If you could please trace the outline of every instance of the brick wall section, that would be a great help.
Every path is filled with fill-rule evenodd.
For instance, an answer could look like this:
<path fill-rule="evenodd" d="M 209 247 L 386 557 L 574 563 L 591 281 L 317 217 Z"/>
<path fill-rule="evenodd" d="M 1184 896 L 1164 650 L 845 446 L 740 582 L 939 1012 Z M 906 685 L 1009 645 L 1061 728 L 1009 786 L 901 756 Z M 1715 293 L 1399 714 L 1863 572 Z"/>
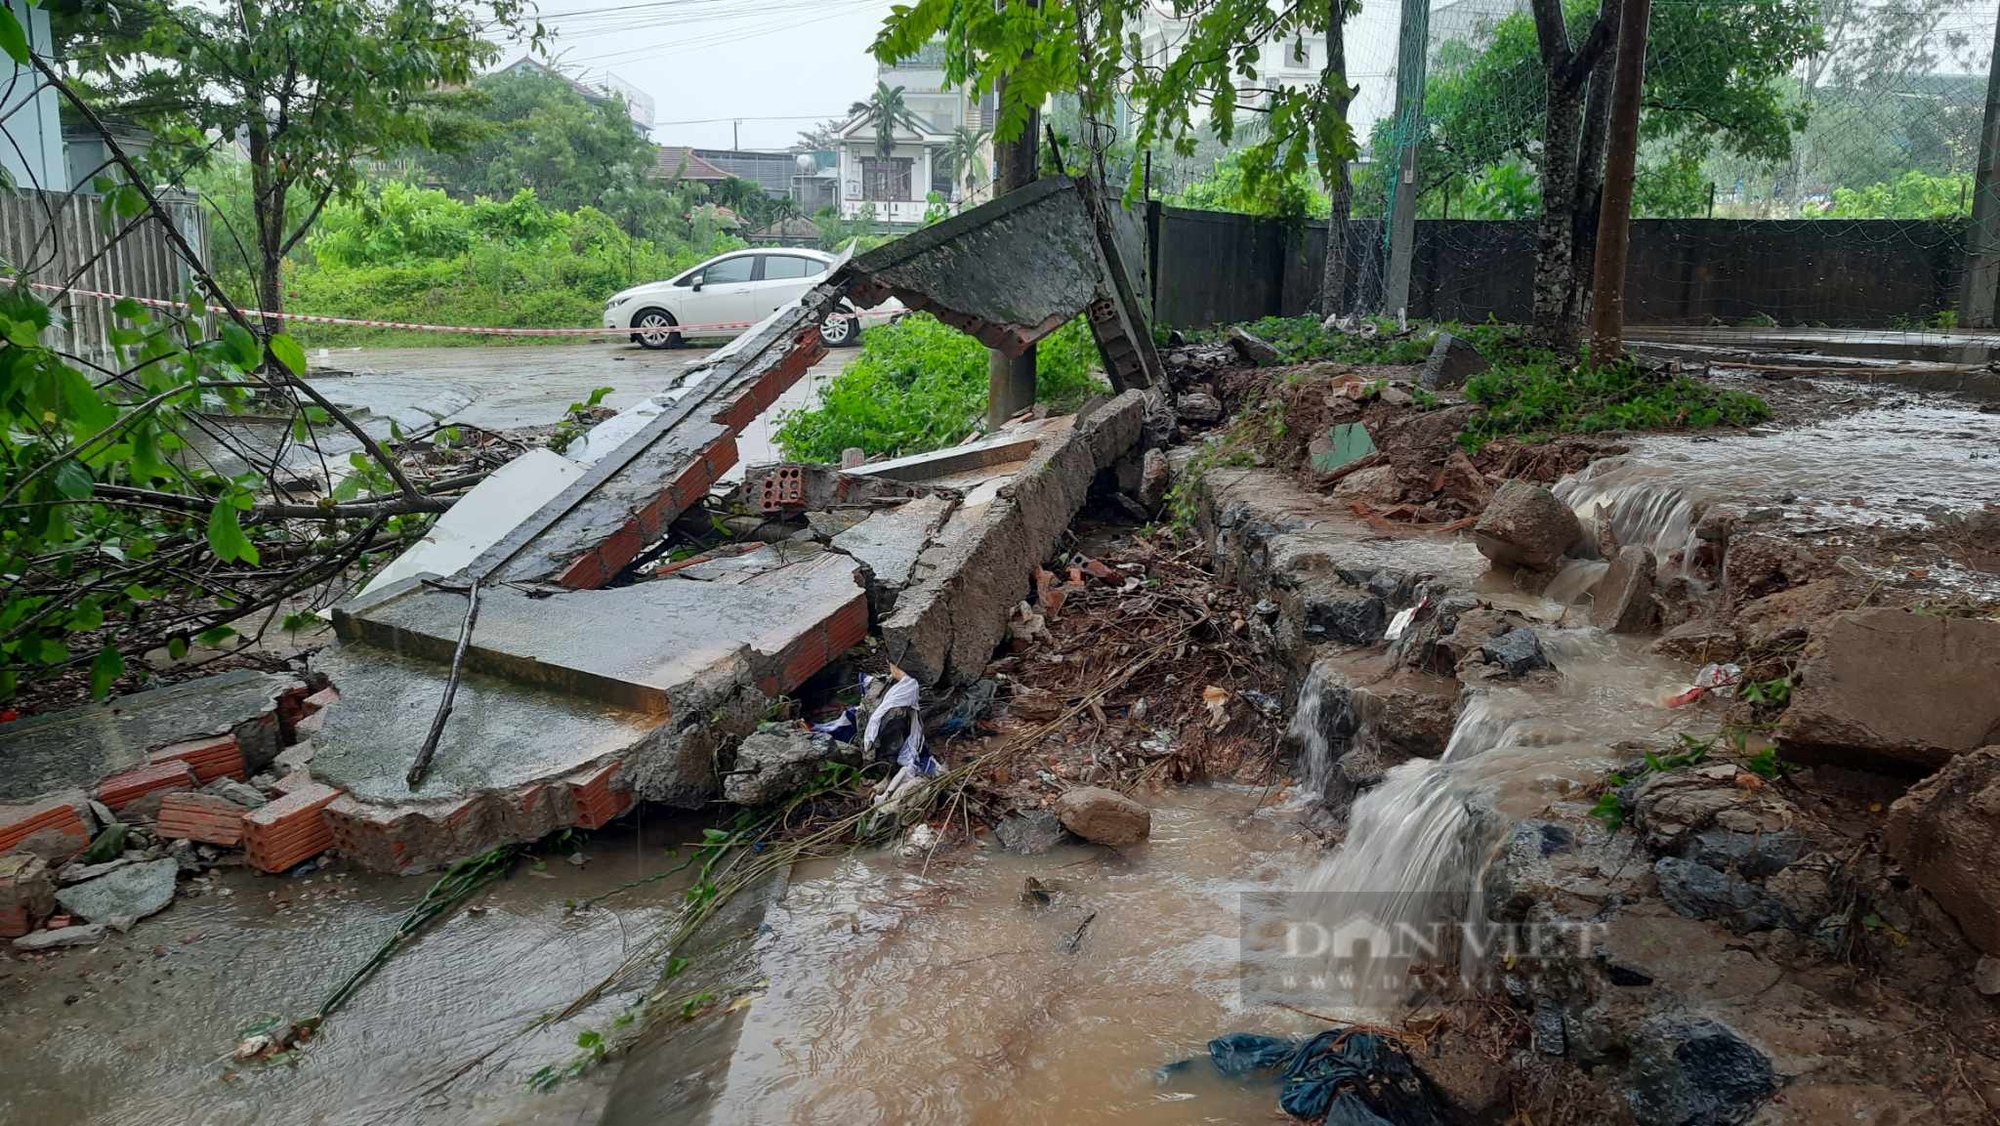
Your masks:
<path fill-rule="evenodd" d="M 156 764 L 179 760 L 193 769 L 198 783 L 205 784 L 218 778 L 227 777 L 243 780 L 247 779 L 246 766 L 239 743 L 233 733 L 209 738 L 178 743 L 153 752 L 149 756 L 150 762 Z"/>
<path fill-rule="evenodd" d="M 632 515 L 620 529 L 598 545 L 575 558 L 557 581 L 572 589 L 595 589 L 611 579 L 659 537 L 679 514 L 694 505 L 735 464 L 738 455 L 733 436 L 724 435 L 702 449 L 644 508 Z"/>
<path fill-rule="evenodd" d="M 323 784 L 311 783 L 244 815 L 244 841 L 249 862 L 260 870 L 272 873 L 283 872 L 332 848 L 333 836 L 324 814 L 326 807 L 341 796 L 341 792 Z"/>
<path fill-rule="evenodd" d="M 113 776 L 100 783 L 95 795 L 98 800 L 115 812 L 149 795 L 177 790 L 194 789 L 197 784 L 195 771 L 185 761 L 175 760 L 158 762 Z"/>
<path fill-rule="evenodd" d="M 222 797 L 196 792 L 169 793 L 162 799 L 157 827 L 158 835 L 170 838 L 180 838 L 226 847 L 236 847 L 244 838 L 246 809 Z"/>
<path fill-rule="evenodd" d="M 635 801 L 629 790 L 613 789 L 611 782 L 620 764 L 614 762 L 598 767 L 585 769 L 564 779 L 563 784 L 574 806 L 575 824 L 588 829 L 599 828 L 631 808 Z"/>
<path fill-rule="evenodd" d="M 778 672 L 759 681 L 759 689 L 768 695 L 778 695 L 796 688 L 866 636 L 868 627 L 866 591 L 861 591 L 832 615 L 800 636 L 778 656 Z"/>
<path fill-rule="evenodd" d="M 91 834 L 88 824 L 83 820 L 84 796 L 79 790 L 46 798 L 32 805 L 0 806 L 0 853 L 9 853 L 32 838 L 60 839 L 64 846 L 57 854 L 66 855 L 81 851 L 88 846 Z"/>

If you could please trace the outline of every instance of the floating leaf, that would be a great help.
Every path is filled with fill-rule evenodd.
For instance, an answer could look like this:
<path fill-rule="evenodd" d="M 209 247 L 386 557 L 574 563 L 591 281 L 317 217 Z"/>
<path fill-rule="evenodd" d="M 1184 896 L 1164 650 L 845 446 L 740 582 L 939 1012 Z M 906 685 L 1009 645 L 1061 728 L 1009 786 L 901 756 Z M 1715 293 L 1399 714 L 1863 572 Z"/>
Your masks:
<path fill-rule="evenodd" d="M 307 370 L 307 358 L 303 348 L 291 335 L 281 332 L 272 336 L 269 342 L 271 352 L 294 376 L 304 376 Z"/>

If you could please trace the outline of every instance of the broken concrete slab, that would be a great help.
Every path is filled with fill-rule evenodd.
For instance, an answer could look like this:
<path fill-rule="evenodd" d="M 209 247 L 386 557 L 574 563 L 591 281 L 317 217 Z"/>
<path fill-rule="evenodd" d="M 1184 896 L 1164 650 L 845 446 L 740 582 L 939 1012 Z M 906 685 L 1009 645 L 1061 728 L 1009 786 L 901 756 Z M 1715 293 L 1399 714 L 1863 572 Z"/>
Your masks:
<path fill-rule="evenodd" d="M 890 659 L 926 685 L 968 683 L 978 678 L 1006 631 L 1009 613 L 1031 590 L 1033 574 L 1083 504 L 1096 473 L 1110 467 L 1138 441 L 1146 398 L 1138 392 L 1125 392 L 1069 426 L 1048 426 L 1032 458 L 985 504 L 972 493 L 922 553 L 892 614 L 880 623 Z"/>
<path fill-rule="evenodd" d="M 91 923 L 33 932 L 13 940 L 13 947 L 17 952 L 29 953 L 94 944 L 102 940 L 111 928 L 107 923 Z"/>
<path fill-rule="evenodd" d="M 1439 332 L 1419 378 L 1420 386 L 1428 390 L 1457 390 L 1471 377 L 1485 371 L 1490 367 L 1490 361 L 1471 343 L 1448 332 Z"/>
<path fill-rule="evenodd" d="M 1824 763 L 1887 773 L 1927 773 L 1948 763 L 1954 756 L 2000 741 L 2000 621 L 1909 613 L 1895 608 L 1843 612 L 1815 626 L 1776 732 L 1786 758 L 1810 765 Z"/>
<path fill-rule="evenodd" d="M 860 763 L 859 749 L 852 743 L 837 743 L 827 735 L 796 726 L 761 729 L 744 738 L 737 748 L 734 763 L 723 781 L 723 800 L 743 806 L 763 805 L 792 795 L 811 784 L 825 762 Z"/>
<path fill-rule="evenodd" d="M 170 857 L 131 865 L 92 879 L 63 888 L 56 892 L 56 900 L 65 911 L 88 922 L 104 922 L 120 917 L 143 918 L 166 908 L 173 900 L 179 873 L 179 863 Z"/>
<path fill-rule="evenodd" d="M 44 858 L 30 854 L 15 854 L 0 857 L 0 937 L 17 937 L 28 933 L 43 919 L 55 912 L 55 882 Z"/>
<path fill-rule="evenodd" d="M 288 675 L 241 670 L 136 693 L 52 714 L 22 718 L 0 727 L 0 802 L 22 802 L 49 791 L 75 787 L 93 787 L 105 776 L 147 764 L 150 752 L 187 740 L 234 734 L 248 770 L 261 770 L 282 747 L 279 699 L 306 686 Z"/>
<path fill-rule="evenodd" d="M 465 656 L 469 668 L 652 715 L 677 715 L 672 698 L 720 665 L 743 658 L 767 695 L 788 691 L 862 638 L 867 626 L 865 594 L 856 562 L 844 555 L 825 553 L 727 584 L 703 583 L 675 576 L 582 595 L 538 599 L 509 586 L 496 586 L 482 596 L 479 621 Z M 465 609 L 465 597 L 414 579 L 336 609 L 335 625 L 341 636 L 446 664 L 452 659 Z"/>
<path fill-rule="evenodd" d="M 553 498 L 586 470 L 584 466 L 548 449 L 535 448 L 504 465 L 463 495 L 433 523 L 420 542 L 402 553 L 362 588 L 363 595 L 418 574 L 450 575 L 459 571 Z"/>
<path fill-rule="evenodd" d="M 1319 473 L 1330 473 L 1343 466 L 1376 452 L 1377 447 L 1365 426 L 1359 423 L 1343 423 L 1330 426 L 1325 433 L 1314 438 L 1309 447 L 1309 455 L 1313 469 Z"/>
<path fill-rule="evenodd" d="M 932 490 L 919 484 L 903 483 L 893 467 L 912 461 L 924 462 L 928 455 L 862 467 L 867 472 L 851 472 L 825 465 L 790 462 L 751 466 L 745 474 L 744 493 L 762 513 L 824 511 L 841 506 L 869 505 L 926 495 Z M 971 447 L 952 447 L 954 451 L 967 450 Z"/>
<path fill-rule="evenodd" d="M 867 569 L 874 613 L 881 618 L 893 610 L 898 596 L 909 585 L 922 552 L 958 505 L 955 497 L 929 496 L 910 501 L 900 507 L 875 513 L 861 523 L 833 537 L 831 547 L 856 559 Z"/>

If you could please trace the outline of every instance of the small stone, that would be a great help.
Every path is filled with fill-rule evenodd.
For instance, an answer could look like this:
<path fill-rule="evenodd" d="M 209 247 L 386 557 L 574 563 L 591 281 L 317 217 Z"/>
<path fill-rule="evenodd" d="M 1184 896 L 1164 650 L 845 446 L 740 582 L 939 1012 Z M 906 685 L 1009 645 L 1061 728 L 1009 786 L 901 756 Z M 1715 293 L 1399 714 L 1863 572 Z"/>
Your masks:
<path fill-rule="evenodd" d="M 1563 1011 L 1558 1003 L 1548 998 L 1539 998 L 1536 1003 L 1532 1024 L 1532 1037 L 1535 1048 L 1543 1054 L 1554 1056 L 1564 1055 L 1567 1049 Z"/>
<path fill-rule="evenodd" d="M 1283 355 L 1276 347 L 1239 326 L 1233 326 L 1229 332 L 1229 342 L 1242 357 L 1245 362 L 1258 367 L 1276 366 L 1283 362 Z"/>
<path fill-rule="evenodd" d="M 1100 787 L 1088 786 L 1068 790 L 1057 800 L 1056 813 L 1064 827 L 1087 841 L 1114 846 L 1131 845 L 1144 839 L 1150 834 L 1151 814 L 1147 807 L 1115 791 Z"/>
<path fill-rule="evenodd" d="M 102 940 L 109 928 L 106 923 L 90 923 L 51 930 L 36 931 L 14 940 L 13 944 L 16 951 L 33 952 L 93 944 Z"/>
<path fill-rule="evenodd" d="M 105 804 L 95 799 L 88 799 L 88 805 L 99 826 L 105 827 L 118 822 L 118 818 Z"/>
<path fill-rule="evenodd" d="M 1592 624 L 1613 633 L 1632 634 L 1644 632 L 1651 628 L 1655 617 L 1653 595 L 1656 561 L 1652 550 L 1635 545 L 1626 545 L 1620 549 L 1610 567 L 1593 589 Z"/>
<path fill-rule="evenodd" d="M 1511 677 L 1519 677 L 1538 669 L 1550 667 L 1550 663 L 1541 645 L 1539 638 L 1532 629 L 1521 626 L 1484 643 L 1480 648 L 1480 655 L 1486 662 L 1498 665 Z"/>
<path fill-rule="evenodd" d="M 1156 514 L 1163 504 L 1171 486 L 1170 464 L 1163 450 L 1154 448 L 1147 450 L 1142 459 L 1141 475 L 1137 498 L 1140 504 L 1150 512 Z"/>
<path fill-rule="evenodd" d="M 2000 993 L 2000 959 L 1990 955 L 1983 955 L 1978 959 L 1973 972 L 1973 985 L 1983 995 L 1992 996 Z"/>
<path fill-rule="evenodd" d="M 250 809 L 258 808 L 267 803 L 269 799 L 253 785 L 226 776 L 214 780 L 203 788 L 204 793 L 219 797 Z"/>
<path fill-rule="evenodd" d="M 1025 855 L 1035 855 L 1047 852 L 1061 844 L 1065 835 L 1065 831 L 1058 816 L 1052 811 L 1038 809 L 1004 816 L 995 827 L 995 834 L 1003 848 L 1010 852 Z"/>

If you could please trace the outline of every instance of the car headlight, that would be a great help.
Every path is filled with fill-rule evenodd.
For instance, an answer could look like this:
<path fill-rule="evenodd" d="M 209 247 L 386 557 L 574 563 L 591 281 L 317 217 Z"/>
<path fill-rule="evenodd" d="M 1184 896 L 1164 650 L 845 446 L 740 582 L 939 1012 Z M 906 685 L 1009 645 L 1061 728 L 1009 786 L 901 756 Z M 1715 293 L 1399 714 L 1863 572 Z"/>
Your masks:
<path fill-rule="evenodd" d="M 624 294 L 618 294 L 609 299 L 604 306 L 607 312 L 631 300 L 630 295 Z"/>

